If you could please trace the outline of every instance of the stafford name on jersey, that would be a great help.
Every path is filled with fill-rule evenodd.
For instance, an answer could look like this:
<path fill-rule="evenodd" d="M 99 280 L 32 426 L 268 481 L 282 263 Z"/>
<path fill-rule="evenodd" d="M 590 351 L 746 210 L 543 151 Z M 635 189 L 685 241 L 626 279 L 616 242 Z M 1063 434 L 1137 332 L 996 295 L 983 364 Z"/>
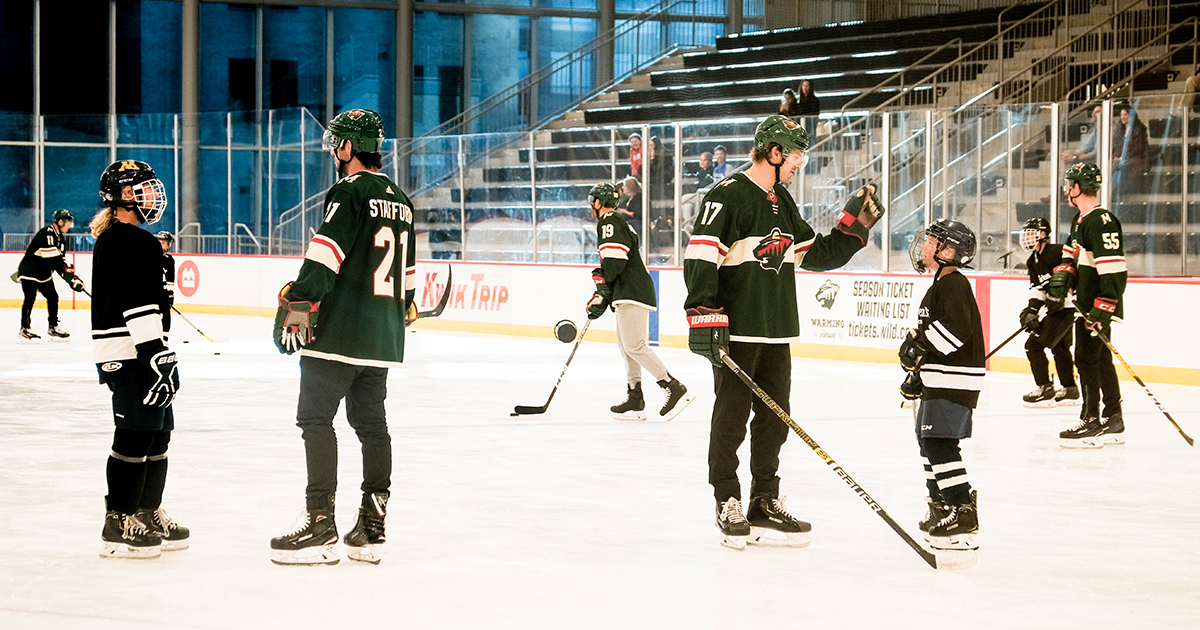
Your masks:
<path fill-rule="evenodd" d="M 411 224 L 413 220 L 413 214 L 411 208 L 402 203 L 385 199 L 371 199 L 368 201 L 369 209 L 369 215 L 372 217 L 381 217 L 385 219 L 399 220 Z"/>

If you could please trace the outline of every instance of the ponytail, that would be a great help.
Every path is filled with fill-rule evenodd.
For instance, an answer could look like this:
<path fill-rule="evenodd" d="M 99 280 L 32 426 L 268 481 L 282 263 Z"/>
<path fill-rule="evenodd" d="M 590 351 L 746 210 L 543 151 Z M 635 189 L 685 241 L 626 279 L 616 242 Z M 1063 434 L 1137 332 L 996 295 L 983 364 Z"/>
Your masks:
<path fill-rule="evenodd" d="M 104 232 L 118 222 L 114 211 L 112 207 L 106 206 L 97 213 L 89 223 L 90 230 L 93 237 L 98 237 Z"/>

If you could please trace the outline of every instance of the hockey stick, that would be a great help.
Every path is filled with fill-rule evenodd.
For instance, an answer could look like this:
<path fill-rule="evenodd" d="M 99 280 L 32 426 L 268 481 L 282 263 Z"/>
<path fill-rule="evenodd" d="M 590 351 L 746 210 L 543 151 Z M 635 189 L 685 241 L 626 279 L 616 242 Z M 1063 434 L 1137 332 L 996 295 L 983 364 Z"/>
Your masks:
<path fill-rule="evenodd" d="M 1134 371 L 1130 365 L 1115 348 L 1103 330 L 1093 330 L 1092 334 L 1099 337 L 1108 348 L 1113 355 L 1117 357 L 1128 372 L 1141 387 L 1172 425 L 1180 434 L 1190 446 L 1196 447 L 1194 440 L 1185 433 L 1150 390 L 1145 383 Z M 1084 316 L 1085 322 L 1087 317 L 1080 306 L 1076 302 L 1075 307 L 1077 312 Z"/>
<path fill-rule="evenodd" d="M 1023 326 L 1016 331 L 991 351 L 983 358 L 985 362 L 991 358 L 991 357 L 1008 343 L 1018 336 L 1024 330 Z"/>
<path fill-rule="evenodd" d="M 171 305 L 171 310 L 177 314 L 207 340 L 213 343 L 224 343 L 229 341 L 229 337 L 225 336 L 214 338 L 209 336 L 202 331 L 189 319 L 173 305 Z"/>
<path fill-rule="evenodd" d="M 438 304 L 433 309 L 424 311 L 418 311 L 417 315 L 417 319 L 432 318 L 437 317 L 442 314 L 447 305 L 452 285 L 452 266 L 448 266 L 447 277 L 444 290 Z"/>
<path fill-rule="evenodd" d="M 541 414 L 547 410 L 565 373 L 582 342 L 592 320 L 590 318 L 585 324 L 564 366 L 560 375 L 545 404 L 541 406 L 516 406 L 510 416 Z"/>
<path fill-rule="evenodd" d="M 719 351 L 721 360 L 784 422 L 840 477 L 915 551 L 934 569 L 964 569 L 974 565 L 976 561 L 975 554 L 965 554 L 955 551 L 939 553 L 926 550 L 905 532 L 861 486 L 850 477 L 799 425 L 789 414 L 785 411 L 740 368 L 723 347 Z"/>

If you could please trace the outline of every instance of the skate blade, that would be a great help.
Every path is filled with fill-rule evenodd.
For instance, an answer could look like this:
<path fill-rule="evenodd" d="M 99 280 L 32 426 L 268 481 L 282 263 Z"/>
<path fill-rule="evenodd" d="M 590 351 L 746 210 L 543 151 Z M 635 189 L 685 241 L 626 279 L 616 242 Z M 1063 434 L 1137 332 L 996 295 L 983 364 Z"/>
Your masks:
<path fill-rule="evenodd" d="M 380 564 L 384 554 L 384 546 L 382 543 L 359 547 L 347 546 L 347 557 L 351 560 L 377 565 Z"/>
<path fill-rule="evenodd" d="M 1095 438 L 1088 438 L 1072 439 L 1060 438 L 1059 445 L 1061 448 L 1070 449 L 1096 449 L 1101 448 L 1104 444 L 1096 442 Z"/>
<path fill-rule="evenodd" d="M 933 549 L 933 553 L 935 557 L 936 569 L 941 570 L 962 570 L 974 567 L 977 563 L 977 552 L 974 550 L 945 550 Z"/>
<path fill-rule="evenodd" d="M 951 552 L 968 551 L 973 552 L 979 548 L 976 539 L 976 532 L 971 533 L 961 534 L 944 537 L 936 537 L 932 536 L 926 537 L 930 545 L 936 552 Z"/>
<path fill-rule="evenodd" d="M 781 547 L 800 548 L 808 546 L 811 542 L 809 534 L 805 532 L 782 532 L 768 528 L 756 527 L 751 527 L 751 535 L 747 541 L 751 545 L 767 547 Z"/>
<path fill-rule="evenodd" d="M 186 539 L 170 541 L 164 539 L 159 548 L 163 551 L 182 551 L 188 549 L 190 546 L 190 539 Z"/>
<path fill-rule="evenodd" d="M 1077 398 L 1075 399 L 1065 399 L 1056 401 L 1056 405 L 1061 406 L 1080 406 L 1082 401 Z"/>
<path fill-rule="evenodd" d="M 287 566 L 325 565 L 336 565 L 340 560 L 333 544 L 293 551 L 272 549 L 271 560 L 275 564 Z"/>
<path fill-rule="evenodd" d="M 1057 403 L 1052 400 L 1048 401 L 1032 402 L 1027 402 L 1023 401 L 1023 406 L 1027 408 L 1053 408 L 1057 406 Z"/>
<path fill-rule="evenodd" d="M 65 343 L 70 341 L 70 338 L 61 338 L 52 336 L 48 338 L 51 343 Z"/>
<path fill-rule="evenodd" d="M 103 558 L 134 559 L 153 559 L 161 557 L 161 550 L 159 546 L 145 547 L 135 547 L 124 543 L 110 542 L 106 541 L 99 555 Z"/>
<path fill-rule="evenodd" d="M 1125 445 L 1125 439 L 1123 434 L 1105 434 L 1097 437 L 1096 440 L 1100 447 L 1108 445 Z"/>
<path fill-rule="evenodd" d="M 17 343 L 21 345 L 36 345 L 40 343 L 40 340 L 36 339 L 29 339 L 18 337 Z"/>
<path fill-rule="evenodd" d="M 647 417 L 645 411 L 627 411 L 629 412 L 617 413 L 612 413 L 612 419 L 620 421 L 645 421 Z"/>
<path fill-rule="evenodd" d="M 744 551 L 747 544 L 747 536 L 736 536 L 724 535 L 721 543 L 722 545 L 729 548 L 740 551 Z"/>
<path fill-rule="evenodd" d="M 684 396 L 676 405 L 675 407 L 665 414 L 660 417 L 666 421 L 670 421 L 677 416 L 689 405 L 695 400 L 695 394 L 688 392 Z"/>

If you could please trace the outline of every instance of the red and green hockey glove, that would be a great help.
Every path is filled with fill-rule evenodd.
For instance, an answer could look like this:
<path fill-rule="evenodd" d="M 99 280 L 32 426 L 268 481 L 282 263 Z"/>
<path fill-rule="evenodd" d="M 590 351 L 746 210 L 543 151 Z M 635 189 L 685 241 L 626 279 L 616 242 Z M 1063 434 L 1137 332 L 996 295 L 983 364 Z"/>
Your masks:
<path fill-rule="evenodd" d="M 866 185 L 847 201 L 838 217 L 838 222 L 835 229 L 859 239 L 865 247 L 869 236 L 869 231 L 884 214 L 886 210 L 876 193 L 874 185 Z"/>
<path fill-rule="evenodd" d="M 292 354 L 314 339 L 313 331 L 317 323 L 319 302 L 299 300 L 293 301 L 285 297 L 293 283 L 289 281 L 281 290 L 278 297 L 279 303 L 275 320 L 273 337 L 276 345 L 280 352 L 286 354 Z"/>
<path fill-rule="evenodd" d="M 1093 331 L 1093 336 L 1101 332 L 1106 332 L 1111 326 L 1111 319 L 1116 309 L 1117 301 L 1109 298 L 1098 297 L 1094 300 L 1094 304 L 1085 321 L 1085 325 L 1089 330 Z"/>
<path fill-rule="evenodd" d="M 1077 272 L 1074 266 L 1068 263 L 1064 263 L 1055 267 L 1051 278 L 1047 287 L 1047 295 L 1050 300 L 1060 305 L 1064 303 L 1071 290 L 1075 288 L 1077 280 Z"/>
<path fill-rule="evenodd" d="M 685 310 L 690 328 L 689 339 L 689 350 L 698 355 L 705 357 L 715 366 L 719 367 L 723 365 L 718 350 L 723 347 L 727 349 L 729 344 L 729 320 L 722 308 L 713 309 L 701 306 Z"/>

